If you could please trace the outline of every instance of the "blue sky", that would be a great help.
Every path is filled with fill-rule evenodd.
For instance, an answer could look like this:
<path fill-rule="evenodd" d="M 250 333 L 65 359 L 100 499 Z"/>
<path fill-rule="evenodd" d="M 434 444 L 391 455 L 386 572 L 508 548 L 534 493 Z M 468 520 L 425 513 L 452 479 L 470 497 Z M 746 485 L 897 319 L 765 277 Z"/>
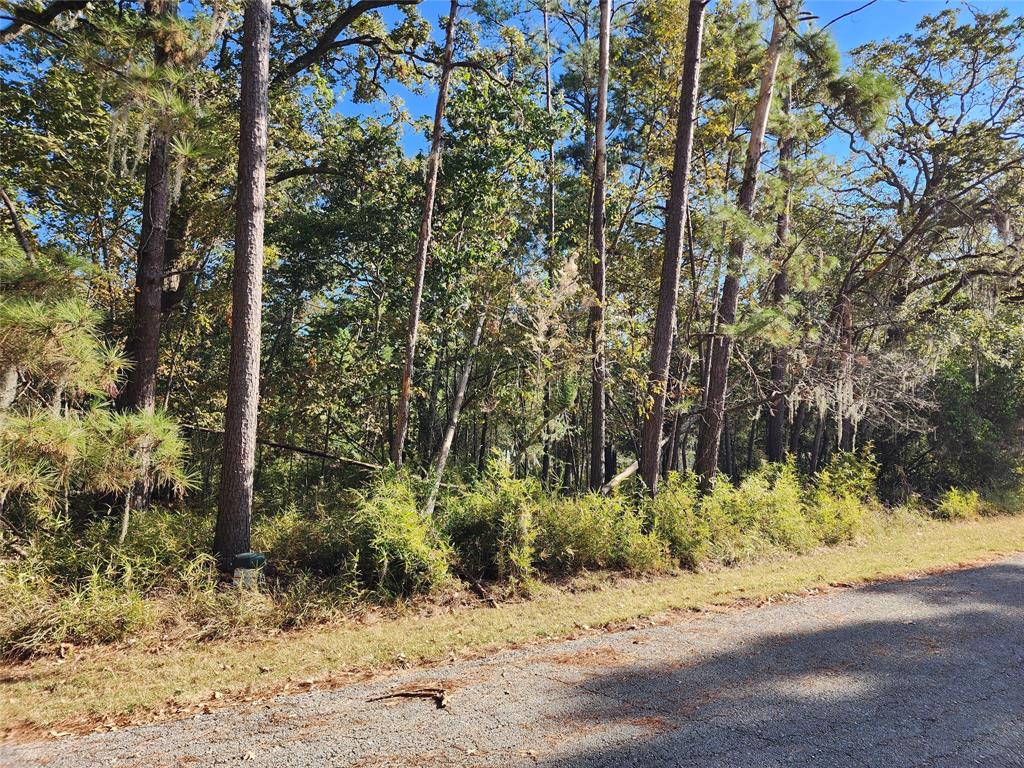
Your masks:
<path fill-rule="evenodd" d="M 965 4 L 956 0 L 879 0 L 875 4 L 841 20 L 829 27 L 842 50 L 846 51 L 863 43 L 895 36 L 912 30 L 923 16 L 934 14 L 946 8 L 963 8 Z M 842 14 L 855 9 L 864 4 L 865 0 L 806 0 L 804 7 L 820 17 L 821 25 Z M 984 11 L 991 11 L 1001 8 L 1008 8 L 1013 15 L 1021 15 L 1024 11 L 1024 0 L 973 0 L 972 6 Z"/>
<path fill-rule="evenodd" d="M 863 43 L 890 38 L 912 31 L 923 16 L 934 14 L 946 8 L 963 8 L 966 4 L 960 0 L 878 0 L 868 7 L 857 11 L 868 0 L 805 0 L 803 8 L 819 17 L 817 24 L 822 25 L 850 11 L 856 13 L 837 21 L 829 27 L 841 51 L 845 53 Z M 434 104 L 434 91 L 428 87 L 422 95 L 413 93 L 390 83 L 388 91 L 403 98 L 411 117 L 418 118 L 432 115 Z M 451 0 L 424 0 L 419 6 L 420 13 L 434 24 L 435 39 L 440 37 L 443 31 L 437 20 L 448 13 Z M 972 0 L 972 7 L 985 11 L 1007 8 L 1015 16 L 1024 15 L 1024 0 Z M 343 114 L 380 114 L 383 105 L 355 105 L 343 99 L 338 108 Z M 425 141 L 415 132 L 407 128 L 404 139 L 406 150 L 412 152 L 422 149 Z M 385 10 L 385 18 L 394 18 Z"/>

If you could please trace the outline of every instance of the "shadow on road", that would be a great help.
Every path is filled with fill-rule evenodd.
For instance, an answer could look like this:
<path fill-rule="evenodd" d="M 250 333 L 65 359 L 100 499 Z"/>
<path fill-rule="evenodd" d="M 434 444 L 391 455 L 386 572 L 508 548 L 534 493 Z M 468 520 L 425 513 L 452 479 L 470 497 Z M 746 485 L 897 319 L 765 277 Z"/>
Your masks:
<path fill-rule="evenodd" d="M 732 766 L 739 768 L 777 766 L 989 766 L 996 767 L 1024 766 L 1024 566 L 1001 564 L 916 580 L 878 585 L 847 593 L 831 605 L 852 605 L 849 615 L 826 610 L 814 621 L 821 627 L 810 632 L 773 625 L 771 634 L 754 627 L 753 636 L 721 652 L 701 655 L 697 647 L 669 666 L 652 659 L 602 670 L 581 683 L 580 707 L 566 724 L 576 732 L 633 733 L 630 741 L 544 763 L 562 766 Z M 765 614 L 747 613 L 745 619 L 749 627 Z M 807 625 L 795 611 L 794 627 Z M 807 611 L 820 610 L 810 601 Z"/>

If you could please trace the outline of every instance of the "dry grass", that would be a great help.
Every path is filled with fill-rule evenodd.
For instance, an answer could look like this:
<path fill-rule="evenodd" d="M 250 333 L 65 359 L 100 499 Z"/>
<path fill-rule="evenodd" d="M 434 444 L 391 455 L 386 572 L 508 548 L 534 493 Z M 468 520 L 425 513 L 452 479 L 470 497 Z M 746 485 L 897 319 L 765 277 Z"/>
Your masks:
<path fill-rule="evenodd" d="M 926 522 L 897 529 L 861 545 L 819 551 L 800 556 L 707 573 L 690 573 L 651 579 L 600 579 L 583 591 L 545 588 L 531 600 L 488 608 L 453 607 L 447 612 L 427 614 L 412 611 L 394 618 L 322 626 L 301 631 L 268 635 L 253 631 L 253 637 L 171 647 L 147 640 L 133 645 L 83 650 L 66 659 L 50 659 L 0 668 L 0 725 L 9 736 L 83 730 L 148 720 L 259 697 L 276 692 L 339 684 L 376 671 L 409 664 L 437 662 L 456 656 L 479 655 L 503 647 L 568 636 L 678 611 L 753 602 L 838 584 L 847 585 L 954 567 L 1024 550 L 1024 517 L 999 517 L 959 523 Z"/>

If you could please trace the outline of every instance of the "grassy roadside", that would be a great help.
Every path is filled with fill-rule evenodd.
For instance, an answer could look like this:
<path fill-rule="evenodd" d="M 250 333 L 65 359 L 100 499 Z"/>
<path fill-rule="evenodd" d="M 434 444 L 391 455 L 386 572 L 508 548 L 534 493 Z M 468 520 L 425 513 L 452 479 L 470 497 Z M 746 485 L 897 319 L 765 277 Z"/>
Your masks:
<path fill-rule="evenodd" d="M 899 529 L 866 543 L 708 573 L 689 573 L 647 580 L 620 580 L 586 593 L 548 589 L 532 600 L 489 608 L 460 608 L 434 615 L 412 614 L 378 622 L 327 626 L 259 638 L 259 642 L 232 640 L 179 647 L 132 646 L 84 651 L 71 658 L 0 667 L 0 727 L 7 735 L 75 731 L 168 716 L 284 690 L 303 690 L 314 684 L 332 685 L 402 662 L 425 663 L 543 639 L 570 636 L 587 627 L 605 627 L 674 610 L 696 609 L 798 592 L 837 583 L 850 584 L 945 568 L 1024 550 L 1024 517 L 998 517 L 960 523 L 925 522 Z"/>

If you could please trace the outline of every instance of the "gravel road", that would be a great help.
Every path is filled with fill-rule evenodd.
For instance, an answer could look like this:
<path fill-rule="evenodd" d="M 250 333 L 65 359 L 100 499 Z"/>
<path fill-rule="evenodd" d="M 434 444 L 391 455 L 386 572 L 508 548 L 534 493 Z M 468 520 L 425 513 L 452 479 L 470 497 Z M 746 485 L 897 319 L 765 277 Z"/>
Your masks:
<path fill-rule="evenodd" d="M 339 690 L 284 697 L 173 722 L 84 737 L 0 747 L 0 766 L 200 766 L 229 765 L 290 767 L 347 766 L 707 766 L 947 767 L 1024 767 L 1024 555 L 986 566 L 913 580 L 840 591 L 764 607 L 693 615 L 668 624 L 534 647 L 424 671 L 408 671 Z M 392 692 L 444 688 L 445 708 L 429 697 L 414 696 L 367 701 Z"/>

